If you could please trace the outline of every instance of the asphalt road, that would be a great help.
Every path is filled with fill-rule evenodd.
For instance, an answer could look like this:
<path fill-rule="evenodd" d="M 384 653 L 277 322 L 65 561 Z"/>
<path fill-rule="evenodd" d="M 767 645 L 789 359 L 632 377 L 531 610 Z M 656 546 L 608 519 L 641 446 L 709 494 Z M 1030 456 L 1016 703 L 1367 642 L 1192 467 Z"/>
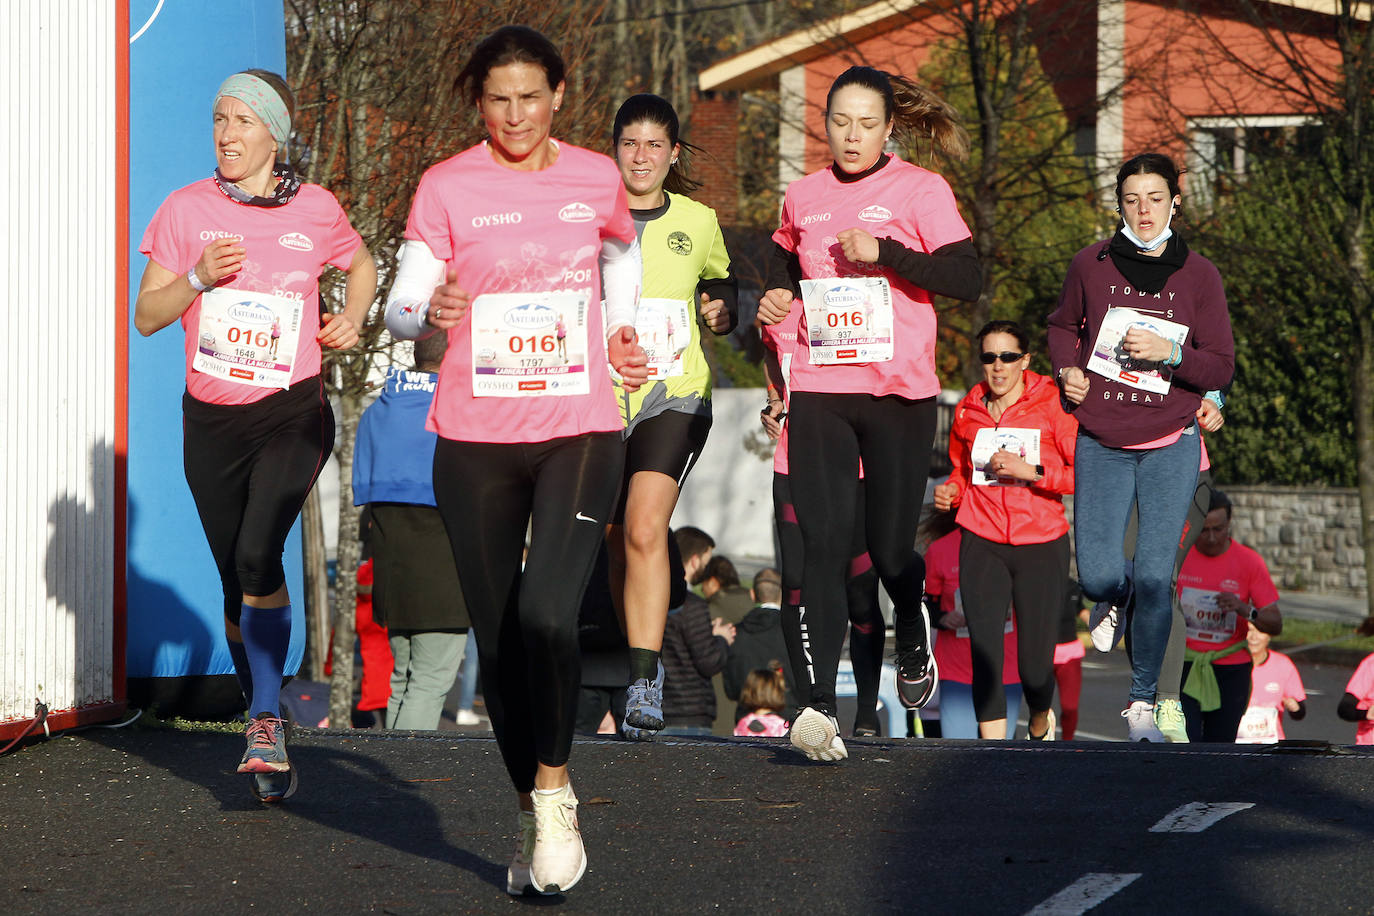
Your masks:
<path fill-rule="evenodd" d="M 250 797 L 245 779 L 230 772 L 243 744 L 239 735 L 123 729 L 60 737 L 0 758 L 0 835 L 5 838 L 0 903 L 5 913 L 507 913 L 542 904 L 569 913 L 791 912 L 1013 914 L 1038 913 L 1368 913 L 1374 910 L 1374 875 L 1366 865 L 1374 834 L 1374 754 L 1347 749 L 1322 752 L 1092 743 L 851 741 L 851 759 L 839 765 L 807 764 L 780 741 L 577 742 L 572 763 L 590 866 L 582 883 L 565 897 L 515 900 L 504 894 L 504 869 L 512 847 L 513 799 L 492 740 L 451 734 L 300 732 L 291 753 L 303 776 L 299 794 L 283 806 L 262 807 Z"/>

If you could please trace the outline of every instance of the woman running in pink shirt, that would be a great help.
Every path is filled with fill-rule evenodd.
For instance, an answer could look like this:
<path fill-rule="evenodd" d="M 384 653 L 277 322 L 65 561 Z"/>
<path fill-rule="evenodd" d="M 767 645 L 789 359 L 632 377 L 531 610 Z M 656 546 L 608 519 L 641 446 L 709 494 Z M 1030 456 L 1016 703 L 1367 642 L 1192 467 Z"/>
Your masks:
<path fill-rule="evenodd" d="M 185 333 L 186 391 L 183 400 L 184 471 L 222 582 L 226 637 L 235 672 L 248 704 L 247 746 L 237 772 L 251 774 L 253 793 L 264 802 L 281 801 L 296 791 L 297 774 L 288 757 L 279 697 L 292 630 L 292 612 L 281 559 L 287 535 L 331 451 L 335 436 L 334 419 L 321 378 L 321 348 L 348 349 L 355 345 L 376 291 L 376 269 L 369 253 L 332 194 L 317 185 L 302 182 L 285 160 L 295 99 L 283 79 L 267 70 L 248 70 L 228 77 L 215 95 L 212 112 L 217 166 L 213 175 L 173 192 L 153 216 L 139 247 L 148 258 L 135 307 L 135 326 L 145 337 L 179 321 Z M 320 314 L 318 279 L 328 265 L 348 272 L 344 312 Z"/>
<path fill-rule="evenodd" d="M 506 880 L 510 894 L 567 892 L 587 868 L 567 769 L 580 684 L 577 614 L 622 477 L 621 421 L 606 368 L 608 360 L 631 390 L 647 378 L 647 360 L 633 333 L 641 263 L 621 177 L 610 158 L 551 138 L 552 122 L 564 95 L 564 61 L 546 37 L 527 27 L 505 26 L 479 42 L 457 81 L 485 121 L 489 139 L 428 169 L 417 188 L 386 316 L 394 335 L 414 339 L 440 328 L 450 336 L 427 426 L 439 436 L 434 459 L 434 486 L 478 642 L 485 697 L 494 732 L 519 800 L 519 843 Z M 533 532 L 522 572 L 527 528 Z"/>
<path fill-rule="evenodd" d="M 796 355 L 790 371 L 790 466 L 794 503 L 805 549 L 804 605 L 783 619 L 794 669 L 807 677 L 796 686 L 803 706 L 790 732 L 792 744 L 810 759 L 835 761 L 847 756 L 835 722 L 835 678 L 848 619 L 845 585 L 853 540 L 860 459 L 864 468 L 865 528 L 869 553 L 895 605 L 899 694 L 906 705 L 916 708 L 927 702 L 939 678 L 929 642 L 929 622 L 921 602 L 924 565 L 914 546 L 936 423 L 935 324 L 932 293 L 973 300 L 981 290 L 981 273 L 968 229 L 944 178 L 882 151 L 894 131 L 936 141 L 948 153 L 964 155 L 968 141 L 951 108 L 913 83 L 869 67 L 851 67 L 834 80 L 827 99 L 824 125 L 834 163 L 793 183 L 786 192 L 775 253 L 758 313 L 765 324 L 778 324 L 802 298 L 805 318 L 798 322 Z"/>

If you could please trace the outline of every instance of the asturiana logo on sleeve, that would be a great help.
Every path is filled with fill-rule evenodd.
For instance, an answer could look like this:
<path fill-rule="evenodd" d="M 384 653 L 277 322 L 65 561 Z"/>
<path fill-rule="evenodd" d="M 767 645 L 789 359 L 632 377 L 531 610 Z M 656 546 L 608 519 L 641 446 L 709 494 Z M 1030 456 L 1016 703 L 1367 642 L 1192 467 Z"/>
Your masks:
<path fill-rule="evenodd" d="M 314 246 L 310 238 L 299 232 L 290 232 L 279 237 L 279 244 L 287 248 L 299 251 L 312 251 Z"/>
<path fill-rule="evenodd" d="M 581 223 L 593 220 L 596 216 L 596 211 L 590 206 L 580 202 L 574 202 L 563 207 L 559 212 L 558 216 L 561 221 L 572 223 Z"/>
<path fill-rule="evenodd" d="M 872 205 L 862 209 L 858 215 L 860 220 L 872 222 L 882 222 L 892 219 L 892 212 L 886 208 L 879 205 Z"/>

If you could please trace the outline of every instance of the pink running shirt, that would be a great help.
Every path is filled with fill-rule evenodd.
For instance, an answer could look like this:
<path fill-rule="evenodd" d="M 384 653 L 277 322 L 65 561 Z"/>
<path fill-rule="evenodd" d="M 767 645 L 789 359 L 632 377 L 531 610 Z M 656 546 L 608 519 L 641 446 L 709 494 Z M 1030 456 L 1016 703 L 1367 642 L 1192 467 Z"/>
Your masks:
<path fill-rule="evenodd" d="M 585 291 L 590 305 L 586 316 L 588 393 L 558 396 L 474 397 L 471 313 L 449 332 L 449 342 L 426 428 L 450 440 L 498 443 L 535 442 L 592 432 L 615 431 L 623 428 L 609 376 L 600 303 L 599 257 L 604 237 L 633 242 L 635 231 L 620 173 L 611 158 L 564 142 L 553 165 L 531 173 L 497 164 L 484 142 L 433 166 L 423 175 L 413 203 L 404 237 L 425 242 L 473 299 L 482 294 L 572 290 Z"/>
<path fill-rule="evenodd" d="M 1300 701 L 1306 700 L 1305 690 L 1296 667 L 1289 657 L 1270 649 L 1264 663 L 1252 669 L 1252 690 L 1249 703 L 1250 708 L 1273 709 L 1278 710 L 1277 725 L 1277 740 L 1283 740 L 1285 736 L 1282 724 L 1285 697 Z"/>
<path fill-rule="evenodd" d="M 773 240 L 799 258 L 803 278 L 884 276 L 891 286 L 894 317 L 893 359 L 865 364 L 812 365 L 805 325 L 800 323 L 791 380 L 796 391 L 894 395 L 916 400 L 937 395 L 941 391 L 934 364 L 936 324 L 930 293 L 897 276 L 889 268 L 850 262 L 843 257 L 836 235 L 847 228 L 860 228 L 877 238 L 889 237 L 913 250 L 928 253 L 971 237 L 947 182 L 937 174 L 893 157 L 880 170 L 848 184 L 837 179 L 829 166 L 790 184 L 785 195 L 780 228 L 773 233 Z"/>
<path fill-rule="evenodd" d="M 164 268 L 183 276 L 198 262 L 205 247 L 216 238 L 239 236 L 246 251 L 243 269 L 218 287 L 286 296 L 303 302 L 303 316 L 291 376 L 292 384 L 320 373 L 318 278 L 327 264 L 347 270 L 362 242 L 333 195 L 318 185 L 304 183 L 292 201 L 281 207 L 248 206 L 229 199 L 218 188 L 211 177 L 172 192 L 155 213 L 141 241 L 139 250 Z M 220 379 L 193 369 L 201 311 L 201 295 L 197 295 L 180 320 L 185 333 L 187 390 L 193 398 L 206 403 L 228 405 L 254 403 L 277 390 Z"/>
<path fill-rule="evenodd" d="M 1374 702 L 1374 653 L 1364 659 L 1356 669 L 1346 687 L 1346 692 L 1352 694 L 1357 700 L 1357 709 L 1368 710 Z M 1355 743 L 1359 745 L 1374 745 L 1374 722 L 1366 718 L 1358 722 Z"/>
<path fill-rule="evenodd" d="M 1263 560 L 1255 551 L 1233 539 L 1227 550 L 1218 557 L 1209 557 L 1194 547 L 1190 550 L 1180 570 L 1177 582 L 1185 617 L 1189 619 L 1189 637 L 1186 642 L 1187 648 L 1200 652 L 1218 651 L 1244 641 L 1248 630 L 1248 620 L 1240 614 L 1235 615 L 1227 637 L 1221 636 L 1225 621 L 1217 620 L 1211 638 L 1196 638 L 1192 617 L 1189 610 L 1193 594 L 1229 592 L 1256 607 L 1264 607 L 1277 601 L 1279 596 Z M 1248 651 L 1241 650 L 1214 661 L 1215 665 L 1234 665 L 1251 663 Z"/>

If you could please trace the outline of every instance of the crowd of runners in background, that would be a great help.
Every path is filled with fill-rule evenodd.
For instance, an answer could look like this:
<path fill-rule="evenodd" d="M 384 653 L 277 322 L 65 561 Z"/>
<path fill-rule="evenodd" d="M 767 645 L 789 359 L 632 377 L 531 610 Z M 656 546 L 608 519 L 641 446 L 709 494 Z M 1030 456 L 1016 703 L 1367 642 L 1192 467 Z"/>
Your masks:
<path fill-rule="evenodd" d="M 892 143 L 923 138 L 948 156 L 967 156 L 968 138 L 951 107 L 908 79 L 859 65 L 831 84 L 822 125 L 834 162 L 788 186 L 758 308 L 769 380 L 760 422 L 777 442 L 773 490 L 780 558 L 746 589 L 703 531 L 668 531 L 675 504 L 711 430 L 711 378 L 700 335 L 730 333 L 738 319 L 738 288 L 715 212 L 695 200 L 676 111 L 657 95 L 633 95 L 619 109 L 602 152 L 557 141 L 553 127 L 567 88 L 562 57 L 543 34 L 510 25 L 481 40 L 456 80 L 487 129 L 487 140 L 428 169 L 415 191 L 384 318 L 393 337 L 417 341 L 414 371 L 394 369 L 360 431 L 355 491 L 369 507 L 370 599 L 391 650 L 386 726 L 432 728 L 466 647 L 475 643 L 487 713 L 515 793 L 517 846 L 507 876 L 511 894 L 566 892 L 587 868 L 568 768 L 574 730 L 606 724 L 630 740 L 710 732 L 717 714 L 716 673 L 735 705 L 726 728 L 745 737 L 784 736 L 810 760 L 838 762 L 848 755 L 838 718 L 837 680 L 847 651 L 858 700 L 852 735 L 876 736 L 886 636 L 878 583 L 891 599 L 896 697 L 913 710 L 939 699 L 944 737 L 1010 738 L 1024 698 L 1029 740 L 1074 737 L 1082 655 L 1063 495 L 1073 494 L 1077 574 L 1092 644 L 1107 652 L 1124 635 L 1133 671 L 1123 714 L 1130 741 L 1281 740 L 1283 716 L 1303 717 L 1305 695 L 1291 663 L 1267 644 L 1283 628 L 1275 589 L 1261 558 L 1230 538 L 1231 504 L 1211 483 L 1202 432 L 1218 429 L 1235 353 L 1219 272 L 1170 225 L 1182 202 L 1178 168 L 1157 152 L 1129 158 L 1115 178 L 1120 230 L 1074 256 L 1043 342 L 1010 321 L 990 321 L 974 338 L 984 377 L 956 407 L 948 449 L 953 470 L 924 509 L 938 393 L 934 296 L 976 300 L 984 272 L 946 179 L 888 152 Z M 170 195 L 147 228 L 135 326 L 146 335 L 180 320 L 186 337 L 185 470 L 225 591 L 225 631 L 249 711 L 247 747 L 238 765 L 263 801 L 281 801 L 296 790 L 279 696 L 292 624 L 281 561 L 284 539 L 334 443 L 333 416 L 320 379 L 321 347 L 352 348 L 377 293 L 374 262 L 333 197 L 286 166 L 293 94 L 277 75 L 252 70 L 230 76 L 212 100 L 216 172 Z M 1340 715 L 1360 721 L 1359 741 L 1374 742 L 1370 661 L 1353 678 Z M 348 272 L 344 311 L 319 309 L 318 276 L 330 265 Z M 1047 349 L 1051 375 L 1029 370 L 1034 350 Z"/>

